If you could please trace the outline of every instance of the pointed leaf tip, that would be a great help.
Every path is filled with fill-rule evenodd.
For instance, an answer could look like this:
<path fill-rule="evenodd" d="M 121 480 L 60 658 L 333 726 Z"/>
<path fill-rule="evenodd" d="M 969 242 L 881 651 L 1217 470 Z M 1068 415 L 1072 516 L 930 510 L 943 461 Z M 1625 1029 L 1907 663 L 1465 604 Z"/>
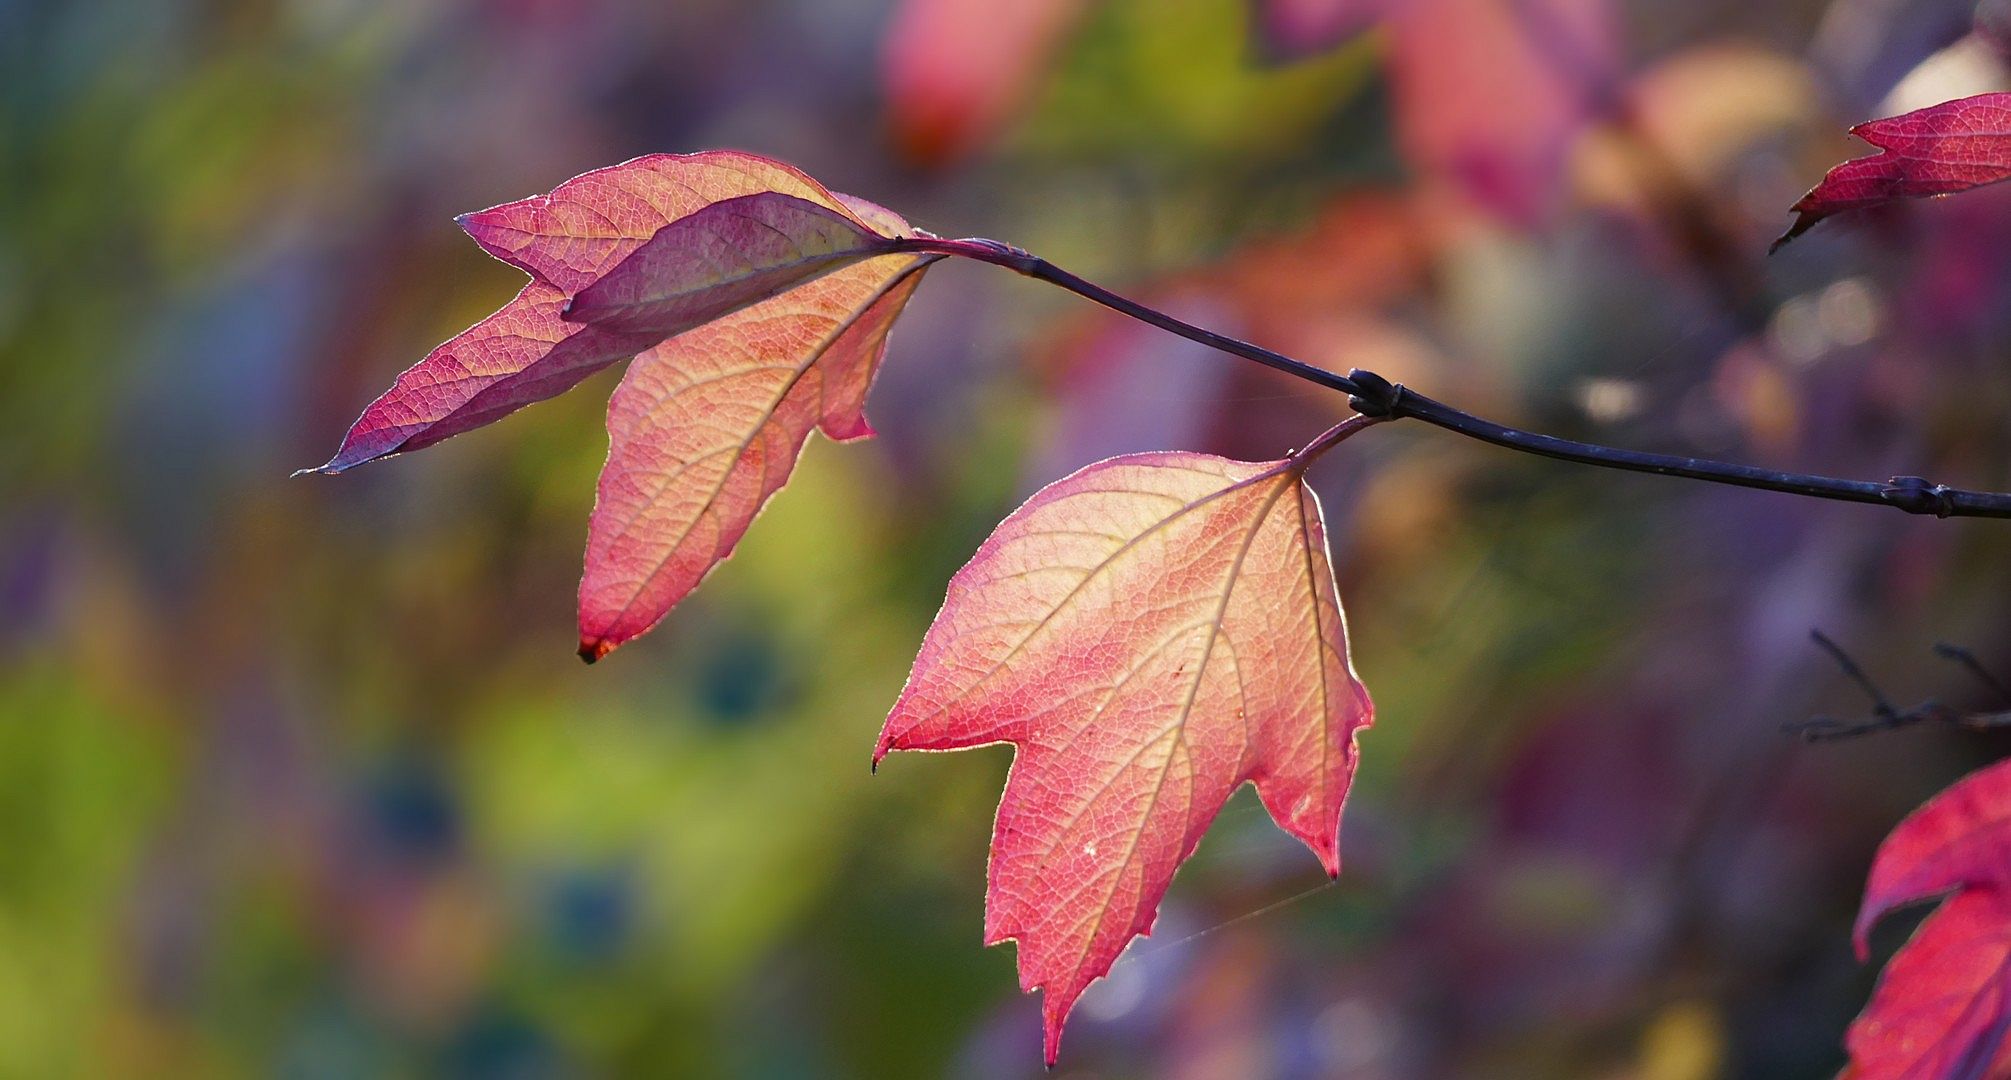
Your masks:
<path fill-rule="evenodd" d="M 1880 150 L 1877 154 L 1848 160 L 1830 169 L 1818 183 L 1790 208 L 1798 220 L 1768 249 L 1771 254 L 1824 218 L 1838 213 L 1877 206 L 1902 199 L 1947 195 L 2011 179 L 2011 93 L 1997 92 L 1949 101 L 1908 113 L 1861 123 L 1849 131 Z"/>
<path fill-rule="evenodd" d="M 362 412 L 327 465 L 309 471 L 326 473 L 433 444 L 565 391 L 595 372 L 640 353 L 610 405 L 611 452 L 592 525 L 580 606 L 583 660 L 590 663 L 649 628 L 729 553 L 762 505 L 785 480 L 810 429 L 840 440 L 871 435 L 862 411 L 892 323 L 934 255 L 904 255 L 890 250 L 913 230 L 897 215 L 869 202 L 831 192 L 792 166 L 742 152 L 716 151 L 685 155 L 651 155 L 569 179 L 549 193 L 454 217 L 487 253 L 526 272 L 533 280 L 503 309 L 433 350 Z M 637 303 L 615 320 L 641 329 L 612 328 L 574 319 L 576 295 L 611 278 L 615 300 Z"/>
<path fill-rule="evenodd" d="M 863 423 L 864 404 L 894 322 L 919 282 L 923 259 L 896 257 L 851 264 L 768 301 L 672 338 L 635 359 L 613 396 L 608 410 L 609 454 L 599 482 L 579 597 L 579 622 L 582 639 L 626 642 L 648 631 L 730 555 L 768 500 L 786 483 L 812 429 L 845 434 Z"/>

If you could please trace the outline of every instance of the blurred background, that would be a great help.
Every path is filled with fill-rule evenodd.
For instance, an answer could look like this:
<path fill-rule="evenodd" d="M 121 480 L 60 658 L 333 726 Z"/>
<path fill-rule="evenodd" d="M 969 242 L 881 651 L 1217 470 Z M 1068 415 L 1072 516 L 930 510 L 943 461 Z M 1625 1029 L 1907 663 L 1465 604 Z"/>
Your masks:
<path fill-rule="evenodd" d="M 1794 198 L 1857 145 L 1849 123 L 2007 84 L 2005 9 L 1958 0 L 1022 0 L 410 0 L 0 0 L 0 1076 L 1037 1076 L 1037 1002 L 1017 994 L 1010 948 L 980 949 L 984 851 L 1009 752 L 897 756 L 869 777 L 868 750 L 950 575 L 1020 497 L 1095 458 L 1153 447 L 1275 458 L 1345 413 L 1344 402 L 980 265 L 939 268 L 901 322 L 871 408 L 881 439 L 843 448 L 813 439 L 799 473 L 728 564 L 654 634 L 590 670 L 574 658 L 573 597 L 614 372 L 488 429 L 338 478 L 297 479 L 396 372 L 513 294 L 520 275 L 480 254 L 449 219 L 640 153 L 733 146 L 779 157 L 947 235 L 995 235 L 1193 319 L 1326 366 L 1366 366 L 1492 418 L 1615 444 L 1865 478 L 1913 472 L 1974 489 L 2011 486 L 2011 186 L 1836 219 L 1766 260 Z M 1939 727 L 1805 746 L 1781 725 L 1870 709 L 1807 635 L 1830 632 L 1900 700 L 2001 708 L 1989 689 L 1929 649 L 1952 640 L 2011 674 L 2011 531 L 1554 464 L 1394 424 L 1318 467 L 1360 671 L 1378 699 L 1335 884 L 1241 792 L 1176 881 L 1158 926 L 1076 1010 L 1059 1073 L 1087 1077 L 1823 1077 L 1905 922 L 1883 927 L 1861 967 L 1846 933 L 1874 844 L 1910 807 L 2011 742 Z"/>

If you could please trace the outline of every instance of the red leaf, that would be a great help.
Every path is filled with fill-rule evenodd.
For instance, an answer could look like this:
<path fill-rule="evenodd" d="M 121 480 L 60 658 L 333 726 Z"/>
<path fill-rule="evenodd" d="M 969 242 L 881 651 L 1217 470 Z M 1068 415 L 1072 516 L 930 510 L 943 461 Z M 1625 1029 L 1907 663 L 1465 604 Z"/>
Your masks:
<path fill-rule="evenodd" d="M 1939 196 L 2011 179 L 2011 93 L 1992 93 L 1946 102 L 1902 115 L 1868 122 L 1852 127 L 1851 132 L 1882 151 L 1876 155 L 1853 159 L 1835 167 L 1790 209 L 1798 215 L 1794 223 L 1773 245 L 1774 250 L 1810 229 L 1819 220 L 1840 212 L 1879 205 L 1900 198 Z"/>
<path fill-rule="evenodd" d="M 1023 989 L 1044 988 L 1045 1058 L 1053 1064 L 1065 1016 L 1088 984 L 1105 974 L 1129 940 L 1149 931 L 1170 881 L 1232 791 L 1251 780 L 1276 822 L 1311 847 L 1329 874 L 1337 874 L 1339 817 L 1356 763 L 1356 733 L 1372 721 L 1371 704 L 1353 672 L 1316 498 L 1293 461 L 1250 463 L 1191 453 L 1149 453 L 1109 459 L 1048 486 L 1005 520 L 956 577 L 875 748 L 875 763 L 891 750 L 946 750 L 1008 741 L 1017 751 L 996 820 L 987 894 L 986 943 L 1016 940 Z"/>
<path fill-rule="evenodd" d="M 2011 888 L 2011 760 L 1975 772 L 1931 799 L 1906 819 L 1880 844 L 1853 936 L 1861 959 L 1865 955 L 1867 931 L 1883 916 L 1898 907 L 1969 887 Z"/>
<path fill-rule="evenodd" d="M 2011 1032 L 2011 759 L 1975 772 L 1928 802 L 1893 831 L 1877 854 L 1854 935 L 1861 958 L 1870 926 L 1893 908 L 1954 891 L 1955 895 L 1926 920 L 1888 964 L 1870 1002 L 1848 1033 L 1854 1076 L 1863 1079 L 1981 1077 L 2004 1051 L 2007 1032 Z"/>
<path fill-rule="evenodd" d="M 838 440 L 869 435 L 862 409 L 891 325 L 934 256 L 885 254 L 893 239 L 913 232 L 898 216 L 867 201 L 832 193 L 789 166 L 738 152 L 654 155 L 573 178 L 547 194 L 464 216 L 459 222 L 489 253 L 530 273 L 535 280 L 503 309 L 437 348 L 367 408 L 323 471 L 336 472 L 367 460 L 429 445 L 566 390 L 597 369 L 641 352 L 609 405 L 611 448 L 591 526 L 580 600 L 581 655 L 590 661 L 648 629 L 731 551 L 767 498 L 784 484 L 812 427 Z"/>
<path fill-rule="evenodd" d="M 1852 1025 L 1847 1037 L 1856 1080 L 1985 1078 L 2011 1023 L 2011 898 L 1998 888 L 1964 890 L 1931 915 L 1886 968 L 1866 1010 Z"/>

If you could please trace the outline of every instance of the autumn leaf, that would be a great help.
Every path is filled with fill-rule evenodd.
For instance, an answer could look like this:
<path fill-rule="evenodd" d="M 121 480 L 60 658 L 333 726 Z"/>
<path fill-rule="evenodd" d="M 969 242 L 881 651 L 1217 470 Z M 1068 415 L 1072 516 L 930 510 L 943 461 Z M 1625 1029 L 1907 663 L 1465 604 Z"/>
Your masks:
<path fill-rule="evenodd" d="M 648 629 L 730 552 L 767 499 L 784 484 L 812 427 L 840 440 L 871 434 L 862 410 L 892 323 L 934 256 L 889 252 L 912 229 L 896 215 L 867 201 L 830 192 L 790 166 L 739 152 L 647 156 L 575 177 L 546 194 L 463 216 L 459 224 L 488 252 L 534 278 L 505 308 L 433 350 L 364 411 L 322 473 L 438 442 L 563 391 L 614 362 L 636 357 L 609 406 L 610 453 L 590 527 L 580 610 L 581 656 L 592 660 Z"/>
<path fill-rule="evenodd" d="M 1372 721 L 1370 698 L 1353 673 L 1317 499 L 1300 477 L 1309 455 L 1258 464 L 1193 453 L 1147 453 L 1108 459 L 1050 485 L 1007 518 L 957 575 L 873 752 L 876 765 L 890 750 L 949 750 L 1006 741 L 1017 749 L 994 830 L 987 897 L 986 944 L 1017 940 L 1022 989 L 1044 989 L 1045 1059 L 1053 1064 L 1065 1018 L 1085 987 L 1108 971 L 1129 940 L 1148 932 L 1174 874 L 1235 788 L 1251 780 L 1275 821 L 1310 847 L 1329 874 L 1338 874 L 1338 822 L 1356 762 L 1356 735 Z"/>
<path fill-rule="evenodd" d="M 947 165 L 967 156 L 1006 124 L 1026 98 L 1057 45 L 1089 6 L 1089 0 L 1019 0 L 1003 4 L 990 0 L 904 0 L 894 12 L 884 48 L 882 71 L 891 134 L 897 148 L 912 162 L 929 166 Z"/>
<path fill-rule="evenodd" d="M 1379 22 L 1387 24 L 1387 61 L 1397 140 L 1408 161 L 1421 173 L 1448 186 L 1501 219 L 1523 227 L 1541 222 L 1556 203 L 1569 152 L 1579 133 L 1595 119 L 1618 69 L 1618 34 L 1606 0 L 1251 0 L 1253 23 L 1262 46 L 1273 56 L 1287 61 L 1333 47 Z"/>
<path fill-rule="evenodd" d="M 1279 61 L 1296 60 L 1334 48 L 1387 16 L 1394 9 L 1393 0 L 1252 0 L 1250 10 L 1254 38 L 1267 56 Z"/>
<path fill-rule="evenodd" d="M 777 161 L 737 151 L 709 151 L 690 154 L 653 154 L 585 173 L 559 185 L 548 195 L 531 197 L 462 216 L 456 221 L 491 255 L 573 295 L 593 283 L 671 223 L 719 202 L 766 193 L 789 196 L 833 209 L 846 205 L 847 197 L 835 195 L 793 167 Z"/>
<path fill-rule="evenodd" d="M 2011 93 L 1992 93 L 1950 101 L 1897 116 L 1870 121 L 1853 127 L 1850 132 L 1881 150 L 1879 154 L 1849 160 L 1833 168 L 1790 209 L 1798 216 L 1789 229 L 1772 244 L 1773 251 L 1805 232 L 1822 219 L 1841 212 L 1880 205 L 1896 199 L 1945 195 L 2011 179 Z"/>
<path fill-rule="evenodd" d="M 580 291 L 566 308 L 565 319 L 619 331 L 674 334 L 788 289 L 844 263 L 887 252 L 892 243 L 843 210 L 773 191 L 716 202 L 666 225 L 606 274 Z"/>
<path fill-rule="evenodd" d="M 590 662 L 653 626 L 734 548 L 766 500 L 785 483 L 813 426 L 840 441 L 872 435 L 862 410 L 889 331 L 933 256 L 883 256 L 841 270 L 672 339 L 637 357 L 609 402 L 610 454 L 599 481 L 579 599 L 580 655 Z"/>
<path fill-rule="evenodd" d="M 391 388 L 370 404 L 352 425 L 332 459 L 310 472 L 334 474 L 376 459 L 429 446 L 457 434 L 484 426 L 530 403 L 553 397 L 607 366 L 654 344 L 660 338 L 614 332 L 562 321 L 561 313 L 568 299 L 564 292 L 545 282 L 533 281 L 503 308 L 435 348 L 417 364 L 399 375 Z"/>
<path fill-rule="evenodd" d="M 1982 1077 L 2004 1055 L 2011 1028 L 2011 759 L 1978 770 L 1929 801 L 1894 830 L 1877 852 L 1853 938 L 1861 960 L 1867 953 L 1867 932 L 1881 917 L 1898 907 L 1953 892 L 1888 964 L 1868 1005 L 1847 1033 L 1855 1079 Z"/>
<path fill-rule="evenodd" d="M 667 277 L 699 297 L 683 326 L 672 320 L 651 322 L 644 332 L 586 325 L 563 318 L 573 295 L 595 283 L 669 226 L 679 239 L 698 240 L 727 223 L 721 218 L 747 196 L 786 199 L 769 210 L 801 202 L 844 218 L 853 232 L 887 238 L 907 230 L 904 223 L 883 234 L 879 228 L 899 221 L 883 209 L 832 194 L 790 166 L 738 152 L 706 152 L 688 155 L 651 155 L 572 178 L 549 193 L 462 216 L 457 222 L 490 254 L 531 274 L 534 281 L 503 309 L 444 343 L 398 377 L 393 387 L 366 408 L 329 462 L 312 471 L 333 473 L 395 453 L 422 448 L 569 389 L 584 378 L 714 314 L 761 300 L 782 284 L 783 273 L 727 276 L 721 262 L 736 251 L 730 238 L 692 252 L 688 265 L 653 257 Z M 812 234 L 805 243 L 827 242 L 836 229 L 827 217 L 803 214 L 799 220 Z M 827 270 L 831 264 L 811 259 L 789 267 L 799 280 Z M 869 207 L 876 220 L 859 215 L 860 206 Z M 695 284 L 716 277 L 710 289 Z"/>

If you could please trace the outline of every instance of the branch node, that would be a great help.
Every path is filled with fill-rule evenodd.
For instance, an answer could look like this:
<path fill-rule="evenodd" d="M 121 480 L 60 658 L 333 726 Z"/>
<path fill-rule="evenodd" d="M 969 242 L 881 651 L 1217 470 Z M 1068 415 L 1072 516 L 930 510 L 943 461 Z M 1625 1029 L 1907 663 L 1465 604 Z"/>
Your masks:
<path fill-rule="evenodd" d="M 1952 489 L 1919 476 L 1894 476 L 1881 496 L 1890 504 L 1909 513 L 1924 515 L 1929 514 L 1944 519 L 1954 514 L 1957 509 Z"/>
<path fill-rule="evenodd" d="M 1599 467 L 1677 477 L 1825 499 L 1889 506 L 1917 515 L 2011 518 L 2011 494 L 1955 489 L 1916 477 L 1898 477 L 1882 482 L 1790 473 L 1674 455 L 1640 452 L 1547 436 L 1487 421 L 1359 368 L 1346 376 L 1203 328 L 1103 288 L 1013 245 L 985 238 L 944 239 L 925 232 L 892 240 L 888 251 L 962 257 L 994 264 L 1065 289 L 1139 321 L 1348 396 L 1353 411 L 1368 419 L 1414 418 L 1461 435 L 1517 451 Z"/>
<path fill-rule="evenodd" d="M 1360 415 L 1378 419 L 1398 416 L 1405 390 L 1400 384 L 1393 384 L 1375 372 L 1357 368 L 1349 371 L 1347 378 L 1355 384 L 1356 390 L 1349 398 L 1350 407 Z"/>

